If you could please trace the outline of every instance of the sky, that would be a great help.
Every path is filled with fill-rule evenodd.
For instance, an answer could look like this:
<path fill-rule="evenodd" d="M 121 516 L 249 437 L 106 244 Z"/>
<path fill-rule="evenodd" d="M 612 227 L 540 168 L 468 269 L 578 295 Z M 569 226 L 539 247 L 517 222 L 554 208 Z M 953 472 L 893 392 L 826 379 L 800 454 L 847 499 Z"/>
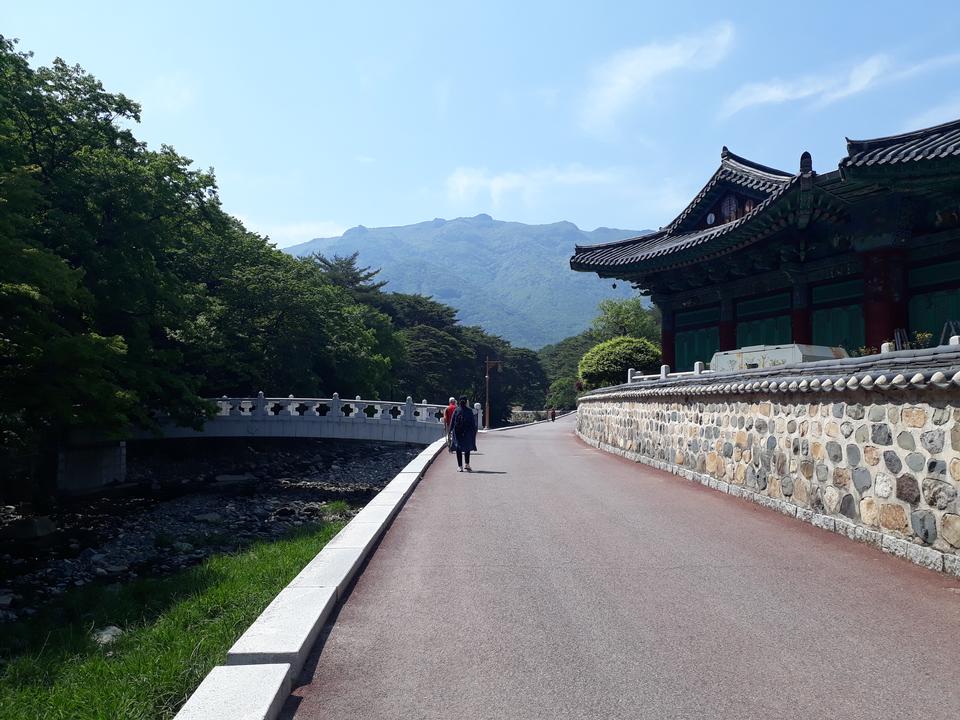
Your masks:
<path fill-rule="evenodd" d="M 860 140 L 960 119 L 960 2 L 920 2 L 606 2 L 361 2 L 59 2 L 0 0 L 0 34 L 20 40 L 20 49 L 34 52 L 34 65 L 47 65 L 57 56 L 98 76 L 108 91 L 124 93 L 142 104 L 142 121 L 134 133 L 152 147 L 168 144 L 203 168 L 215 168 L 224 208 L 281 246 L 339 234 L 351 226 L 378 227 L 487 213 L 499 219 L 543 224 L 567 219 L 588 230 L 601 226 L 640 230 L 667 225 L 717 168 L 722 147 L 762 163 L 795 173 L 803 150 L 812 152 L 815 171 L 830 172 L 845 154 L 845 136 Z"/>

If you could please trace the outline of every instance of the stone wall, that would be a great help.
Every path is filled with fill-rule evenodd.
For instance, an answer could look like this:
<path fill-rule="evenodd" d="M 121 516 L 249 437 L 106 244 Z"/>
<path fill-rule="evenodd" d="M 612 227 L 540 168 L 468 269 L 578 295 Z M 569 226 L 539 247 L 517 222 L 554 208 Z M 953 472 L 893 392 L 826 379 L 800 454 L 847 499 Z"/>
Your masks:
<path fill-rule="evenodd" d="M 856 390 L 842 392 L 730 393 L 704 397 L 690 392 L 690 387 L 665 392 L 623 388 L 599 392 L 580 399 L 577 432 L 589 444 L 669 471 L 878 547 L 932 568 L 960 575 L 960 509 L 957 498 L 960 483 L 960 394 L 949 382 L 946 387 Z"/>

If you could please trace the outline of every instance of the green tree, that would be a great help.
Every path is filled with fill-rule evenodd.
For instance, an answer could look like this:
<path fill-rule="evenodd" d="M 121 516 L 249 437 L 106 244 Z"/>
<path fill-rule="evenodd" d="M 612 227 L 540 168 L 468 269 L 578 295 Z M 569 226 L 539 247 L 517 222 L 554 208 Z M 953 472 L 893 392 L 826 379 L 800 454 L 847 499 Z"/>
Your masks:
<path fill-rule="evenodd" d="M 331 258 L 327 258 L 321 252 L 308 256 L 318 267 L 328 282 L 343 289 L 356 300 L 362 302 L 370 302 L 381 293 L 381 289 L 386 285 L 387 281 L 375 281 L 374 278 L 380 273 L 380 269 L 373 269 L 359 266 L 359 250 L 348 256 L 335 255 Z"/>
<path fill-rule="evenodd" d="M 623 336 L 647 339 L 658 344 L 660 337 L 660 315 L 656 307 L 646 305 L 643 298 L 636 296 L 624 299 L 606 299 L 601 301 L 598 307 L 599 313 L 593 323 L 592 328 L 596 337 L 602 340 Z"/>
<path fill-rule="evenodd" d="M 457 321 L 457 311 L 453 308 L 438 302 L 430 297 L 417 294 L 391 293 L 382 293 L 372 300 L 375 306 L 391 318 L 395 326 L 400 329 L 412 327 L 418 325 L 425 325 L 438 329 L 442 329 L 454 326 Z"/>
<path fill-rule="evenodd" d="M 427 325 L 417 325 L 399 331 L 405 350 L 405 360 L 397 372 L 400 390 L 418 402 L 422 399 L 443 404 L 450 395 L 458 397 L 466 392 L 470 386 L 470 374 L 473 355 L 471 348 L 456 335 Z"/>
<path fill-rule="evenodd" d="M 579 376 L 586 390 L 626 383 L 626 371 L 631 368 L 644 373 L 652 373 L 660 364 L 660 348 L 648 340 L 640 338 L 616 337 L 598 344 L 584 355 L 579 365 Z"/>
<path fill-rule="evenodd" d="M 576 409 L 576 400 L 577 394 L 575 385 L 577 380 L 573 377 L 560 377 L 550 384 L 549 390 L 547 396 L 547 406 L 560 410 Z"/>

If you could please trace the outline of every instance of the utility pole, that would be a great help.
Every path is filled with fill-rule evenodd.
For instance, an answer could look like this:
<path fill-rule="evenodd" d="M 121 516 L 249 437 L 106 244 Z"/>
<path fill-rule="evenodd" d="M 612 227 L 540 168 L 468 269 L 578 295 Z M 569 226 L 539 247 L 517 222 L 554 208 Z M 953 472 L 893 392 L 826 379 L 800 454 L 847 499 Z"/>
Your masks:
<path fill-rule="evenodd" d="M 502 368 L 502 361 L 495 360 L 491 361 L 487 355 L 485 362 L 486 399 L 486 404 L 484 420 L 484 429 L 489 431 L 490 423 L 490 370 L 494 367 L 499 370 Z"/>

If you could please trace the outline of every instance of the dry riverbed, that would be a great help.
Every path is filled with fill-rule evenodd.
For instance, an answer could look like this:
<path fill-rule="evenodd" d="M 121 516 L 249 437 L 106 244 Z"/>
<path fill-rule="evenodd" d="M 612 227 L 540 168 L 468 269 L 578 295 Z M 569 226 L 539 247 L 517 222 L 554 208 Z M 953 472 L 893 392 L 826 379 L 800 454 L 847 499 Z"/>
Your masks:
<path fill-rule="evenodd" d="M 121 583 L 139 577 L 162 576 L 197 563 L 213 554 L 232 552 L 257 540 L 280 538 L 299 525 L 348 517 L 367 501 L 422 449 L 416 446 L 353 441 L 206 439 L 132 444 L 128 447 L 129 484 L 108 496 L 64 501 L 49 517 L 57 531 L 35 540 L 4 541 L 0 555 L 0 623 L 34 615 L 38 606 L 71 588 L 96 583 Z M 0 532 L 13 527 L 21 516 L 16 507 L 0 507 Z"/>

